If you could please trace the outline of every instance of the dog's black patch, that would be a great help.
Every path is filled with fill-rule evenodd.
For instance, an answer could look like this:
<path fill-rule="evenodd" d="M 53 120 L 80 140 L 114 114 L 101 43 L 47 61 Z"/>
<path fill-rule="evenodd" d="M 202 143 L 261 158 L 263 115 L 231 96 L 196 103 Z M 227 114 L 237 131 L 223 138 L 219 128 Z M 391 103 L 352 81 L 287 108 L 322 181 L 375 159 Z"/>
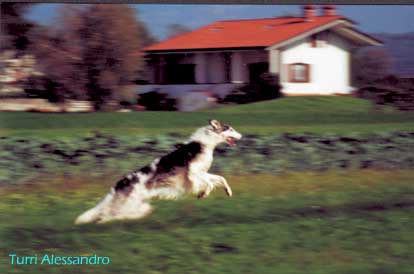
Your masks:
<path fill-rule="evenodd" d="M 116 186 L 115 187 L 115 191 L 119 191 L 124 190 L 124 189 L 129 187 L 132 183 L 132 180 L 129 180 L 129 179 L 125 177 L 123 178 L 117 182 Z"/>
<path fill-rule="evenodd" d="M 115 187 L 115 191 L 123 191 L 130 188 L 131 185 L 136 183 L 138 178 L 136 174 L 137 173 L 132 173 L 119 180 L 117 183 Z"/>
<path fill-rule="evenodd" d="M 147 165 L 147 166 L 144 167 L 139 170 L 139 172 L 143 173 L 144 174 L 149 174 L 151 171 L 152 173 L 152 171 L 151 167 Z"/>
<path fill-rule="evenodd" d="M 180 144 L 176 150 L 166 155 L 161 158 L 157 165 L 157 173 L 167 173 L 172 171 L 176 167 L 183 167 L 188 165 L 202 150 L 202 145 L 198 142 L 192 142 L 187 144 Z"/>

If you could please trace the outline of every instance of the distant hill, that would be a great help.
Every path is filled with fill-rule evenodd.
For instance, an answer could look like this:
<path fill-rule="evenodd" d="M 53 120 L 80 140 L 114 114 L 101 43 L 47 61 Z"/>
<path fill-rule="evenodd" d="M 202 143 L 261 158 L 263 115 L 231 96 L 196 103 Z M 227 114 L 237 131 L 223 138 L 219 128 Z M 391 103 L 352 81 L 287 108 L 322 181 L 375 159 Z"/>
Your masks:
<path fill-rule="evenodd" d="M 414 75 L 414 32 L 409 32 L 407 33 L 392 34 L 390 33 L 377 33 L 372 35 L 377 38 L 384 42 L 385 48 L 389 50 L 389 52 L 393 59 L 394 64 L 393 69 L 393 73 L 400 75 Z"/>

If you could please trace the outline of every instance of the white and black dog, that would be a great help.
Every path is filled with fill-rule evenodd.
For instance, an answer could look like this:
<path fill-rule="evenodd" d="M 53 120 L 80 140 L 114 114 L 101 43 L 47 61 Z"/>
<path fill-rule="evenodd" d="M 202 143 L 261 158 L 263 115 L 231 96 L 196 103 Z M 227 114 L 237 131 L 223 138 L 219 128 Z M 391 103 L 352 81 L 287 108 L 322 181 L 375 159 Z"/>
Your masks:
<path fill-rule="evenodd" d="M 154 198 L 163 199 L 176 199 L 186 194 L 192 193 L 201 198 L 207 197 L 215 187 L 223 187 L 228 196 L 232 196 L 232 191 L 225 178 L 221 176 L 208 173 L 213 160 L 213 153 L 216 146 L 225 141 L 231 146 L 235 146 L 235 140 L 241 139 L 242 135 L 231 127 L 216 120 L 210 120 L 209 125 L 198 129 L 194 132 L 186 143 L 178 145 L 174 151 L 154 161 L 149 165 L 127 175 L 117 183 L 98 205 L 82 214 L 76 219 L 75 223 L 79 224 L 95 222 L 102 223 L 113 220 L 128 219 L 138 219 L 147 216 L 151 211 L 150 200 Z"/>

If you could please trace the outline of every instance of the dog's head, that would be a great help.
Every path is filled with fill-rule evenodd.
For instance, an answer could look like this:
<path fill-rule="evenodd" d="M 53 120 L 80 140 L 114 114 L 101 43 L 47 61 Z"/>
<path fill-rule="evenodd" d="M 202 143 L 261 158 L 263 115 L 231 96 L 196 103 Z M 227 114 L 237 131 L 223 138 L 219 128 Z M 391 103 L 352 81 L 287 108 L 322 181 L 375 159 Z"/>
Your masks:
<path fill-rule="evenodd" d="M 216 120 L 209 120 L 209 123 L 208 130 L 212 132 L 214 136 L 218 139 L 218 143 L 225 142 L 231 146 L 235 146 L 236 144 L 236 140 L 242 139 L 242 135 L 231 127 L 231 126 L 224 124 Z"/>

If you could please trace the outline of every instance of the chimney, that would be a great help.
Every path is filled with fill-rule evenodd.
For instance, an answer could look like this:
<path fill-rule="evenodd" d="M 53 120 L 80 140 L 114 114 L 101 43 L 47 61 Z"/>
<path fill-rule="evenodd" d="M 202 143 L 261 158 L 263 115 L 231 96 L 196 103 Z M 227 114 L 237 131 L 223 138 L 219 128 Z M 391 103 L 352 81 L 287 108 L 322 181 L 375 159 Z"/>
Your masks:
<path fill-rule="evenodd" d="M 307 21 L 312 21 L 313 19 L 316 15 L 316 9 L 314 5 L 307 5 L 303 6 L 303 16 L 306 22 Z"/>
<path fill-rule="evenodd" d="M 335 5 L 324 5 L 323 8 L 323 16 L 336 16 L 337 14 Z"/>

